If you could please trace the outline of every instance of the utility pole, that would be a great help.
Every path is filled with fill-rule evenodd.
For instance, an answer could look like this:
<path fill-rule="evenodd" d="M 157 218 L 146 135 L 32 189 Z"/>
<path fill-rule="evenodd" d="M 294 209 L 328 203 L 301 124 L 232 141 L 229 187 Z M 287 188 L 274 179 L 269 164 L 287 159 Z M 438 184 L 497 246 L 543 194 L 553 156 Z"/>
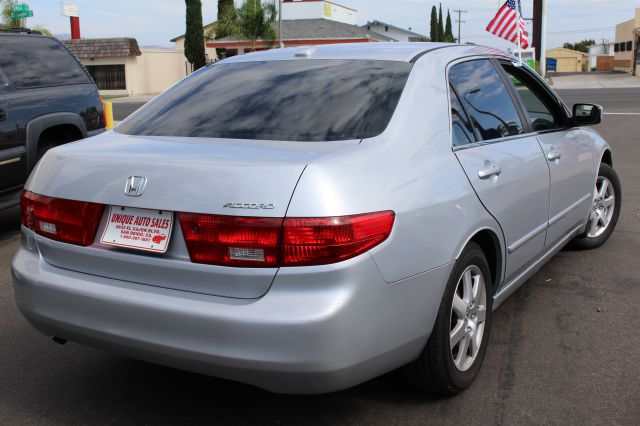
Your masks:
<path fill-rule="evenodd" d="M 279 46 L 281 49 L 284 48 L 283 30 L 282 15 L 282 0 L 279 0 L 278 14 L 279 26 L 279 42 L 280 40 Z"/>
<path fill-rule="evenodd" d="M 458 9 L 453 12 L 458 14 L 458 18 L 456 21 L 458 24 L 458 43 L 461 44 L 461 24 L 467 22 L 461 20 L 461 17 L 463 13 L 467 13 L 467 11 L 465 10 Z"/>

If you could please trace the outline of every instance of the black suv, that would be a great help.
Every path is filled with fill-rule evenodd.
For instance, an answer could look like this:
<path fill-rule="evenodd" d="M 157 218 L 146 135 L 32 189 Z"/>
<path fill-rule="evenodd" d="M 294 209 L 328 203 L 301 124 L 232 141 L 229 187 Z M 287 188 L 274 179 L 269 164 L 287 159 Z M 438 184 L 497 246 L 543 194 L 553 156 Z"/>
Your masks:
<path fill-rule="evenodd" d="M 97 87 L 80 62 L 56 39 L 29 32 L 11 31 L 0 31 L 0 211 L 18 204 L 20 191 L 31 171 L 43 154 L 52 147 L 94 135 L 104 130 L 105 124 L 102 104 Z"/>

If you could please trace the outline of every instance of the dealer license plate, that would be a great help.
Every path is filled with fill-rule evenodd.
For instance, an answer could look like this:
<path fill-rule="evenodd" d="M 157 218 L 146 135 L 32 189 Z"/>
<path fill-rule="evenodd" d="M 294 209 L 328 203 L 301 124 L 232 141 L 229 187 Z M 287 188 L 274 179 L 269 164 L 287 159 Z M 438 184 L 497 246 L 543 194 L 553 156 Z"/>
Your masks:
<path fill-rule="evenodd" d="M 173 212 L 143 209 L 118 206 L 111 206 L 109 211 L 108 222 L 100 241 L 104 244 L 146 251 L 163 253 L 167 251 L 173 224 Z"/>

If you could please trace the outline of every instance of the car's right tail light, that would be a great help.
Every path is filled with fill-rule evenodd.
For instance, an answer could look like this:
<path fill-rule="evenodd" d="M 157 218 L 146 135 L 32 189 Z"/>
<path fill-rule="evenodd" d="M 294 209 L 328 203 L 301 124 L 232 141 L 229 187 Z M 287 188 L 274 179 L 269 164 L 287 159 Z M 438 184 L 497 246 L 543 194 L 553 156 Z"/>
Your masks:
<path fill-rule="evenodd" d="M 352 258 L 376 246 L 387 239 L 390 234 L 394 220 L 394 213 L 390 211 L 348 216 L 320 218 L 285 218 L 283 226 L 282 261 L 282 266 L 301 266 L 331 264 Z"/>
<path fill-rule="evenodd" d="M 390 236 L 396 214 L 391 211 L 378 212 L 348 216 L 313 218 L 262 218 L 227 216 L 186 213 L 179 213 L 180 223 L 190 257 L 193 262 L 236 267 L 269 267 L 322 265 L 335 263 L 352 258 L 367 251 L 383 242 Z"/>

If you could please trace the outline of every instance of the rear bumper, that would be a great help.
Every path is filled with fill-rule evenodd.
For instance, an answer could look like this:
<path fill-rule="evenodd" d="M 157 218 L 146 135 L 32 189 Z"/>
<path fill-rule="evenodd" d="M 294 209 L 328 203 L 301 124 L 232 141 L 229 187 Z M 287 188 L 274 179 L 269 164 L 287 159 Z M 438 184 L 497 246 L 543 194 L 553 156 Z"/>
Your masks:
<path fill-rule="evenodd" d="M 394 284 L 384 282 L 371 256 L 365 255 L 330 267 L 282 268 L 268 293 L 261 298 L 248 300 L 224 298 L 137 284 L 64 270 L 47 264 L 40 255 L 33 233 L 23 228 L 23 241 L 13 260 L 12 269 L 16 302 L 26 318 L 43 333 L 148 361 L 255 385 L 275 392 L 296 393 L 323 393 L 347 388 L 394 369 L 416 358 L 423 347 L 434 322 L 443 287 L 450 270 L 449 265 Z"/>

